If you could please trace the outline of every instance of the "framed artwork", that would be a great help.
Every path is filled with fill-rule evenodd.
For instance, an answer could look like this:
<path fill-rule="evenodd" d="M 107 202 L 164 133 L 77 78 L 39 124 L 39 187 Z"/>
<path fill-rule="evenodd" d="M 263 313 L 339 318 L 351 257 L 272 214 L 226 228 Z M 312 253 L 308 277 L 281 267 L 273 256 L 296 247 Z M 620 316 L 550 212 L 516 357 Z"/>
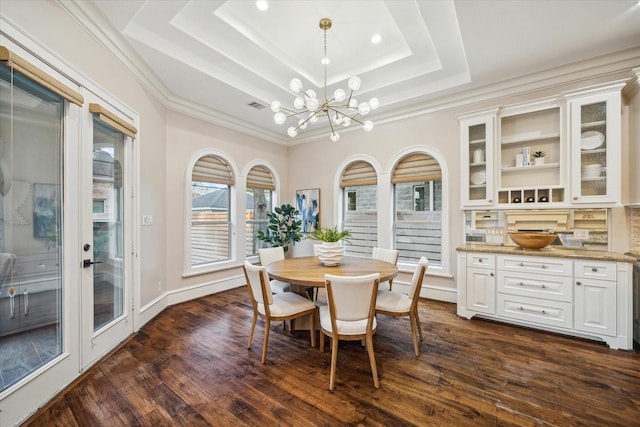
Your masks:
<path fill-rule="evenodd" d="M 302 222 L 302 233 L 310 233 L 319 228 L 320 226 L 320 191 L 319 187 L 314 189 L 296 190 L 296 206 L 300 214 L 300 218 Z"/>
<path fill-rule="evenodd" d="M 34 233 L 34 237 L 39 238 L 58 238 L 58 225 L 60 209 L 60 186 L 55 184 L 39 184 L 35 183 L 34 188 L 33 221 Z"/>

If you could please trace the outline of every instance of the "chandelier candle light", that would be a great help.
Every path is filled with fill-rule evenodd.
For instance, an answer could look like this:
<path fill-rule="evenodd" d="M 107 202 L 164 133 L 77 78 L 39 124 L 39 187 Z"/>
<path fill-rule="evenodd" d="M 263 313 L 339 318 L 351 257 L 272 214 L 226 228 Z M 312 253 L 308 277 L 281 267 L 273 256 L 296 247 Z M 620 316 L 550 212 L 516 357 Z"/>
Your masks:
<path fill-rule="evenodd" d="M 349 95 L 341 88 L 335 90 L 332 98 L 327 97 L 327 66 L 330 61 L 327 56 L 327 32 L 332 26 L 331 20 L 327 18 L 322 18 L 319 23 L 319 27 L 324 31 L 324 56 L 321 62 L 324 66 L 324 96 L 321 102 L 317 98 L 316 92 L 312 89 L 305 90 L 299 78 L 293 78 L 289 85 L 290 90 L 296 94 L 293 104 L 294 109 L 284 108 L 278 100 L 271 102 L 271 110 L 275 113 L 274 118 L 276 124 L 283 124 L 290 117 L 298 118 L 297 126 L 292 126 L 288 128 L 287 132 L 290 137 L 296 137 L 299 129 L 305 129 L 309 123 L 316 123 L 322 116 L 326 117 L 330 127 L 330 139 L 335 142 L 341 138 L 336 130 L 338 126 L 349 127 L 354 121 L 362 126 L 363 130 L 369 132 L 374 128 L 371 120 L 361 121 L 357 117 L 366 115 L 372 110 L 378 108 L 379 102 L 377 98 L 372 98 L 367 102 L 358 103 L 352 94 L 359 89 L 361 84 L 360 78 L 356 76 L 350 77 L 348 81 Z"/>

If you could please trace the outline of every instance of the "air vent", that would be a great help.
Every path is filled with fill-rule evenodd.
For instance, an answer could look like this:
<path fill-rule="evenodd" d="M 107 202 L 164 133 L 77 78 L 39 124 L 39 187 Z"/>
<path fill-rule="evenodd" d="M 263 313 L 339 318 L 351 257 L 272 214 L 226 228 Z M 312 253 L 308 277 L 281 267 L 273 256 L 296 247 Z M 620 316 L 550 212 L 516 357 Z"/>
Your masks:
<path fill-rule="evenodd" d="M 262 109 L 266 108 L 266 106 L 260 103 L 254 101 L 248 104 L 249 106 L 254 108 L 258 110 L 262 110 Z"/>

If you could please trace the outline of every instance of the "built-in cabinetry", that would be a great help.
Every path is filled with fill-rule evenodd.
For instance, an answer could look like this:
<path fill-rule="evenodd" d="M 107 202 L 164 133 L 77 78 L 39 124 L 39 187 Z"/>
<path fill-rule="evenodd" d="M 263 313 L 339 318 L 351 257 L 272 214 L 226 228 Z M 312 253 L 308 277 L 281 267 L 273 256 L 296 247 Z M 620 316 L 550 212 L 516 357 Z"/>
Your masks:
<path fill-rule="evenodd" d="M 59 319 L 61 304 L 61 298 L 60 269 L 57 252 L 52 250 L 51 252 L 25 255 L 17 255 L 11 273 L 6 276 L 0 286 L 0 336 L 55 323 Z"/>
<path fill-rule="evenodd" d="M 461 207 L 475 208 L 482 206 L 514 209 L 549 208 L 574 204 L 619 204 L 621 200 L 621 93 L 625 81 L 559 94 L 557 96 L 523 104 L 511 105 L 460 116 L 462 162 Z"/>
<path fill-rule="evenodd" d="M 462 144 L 462 181 L 466 183 L 465 190 L 461 193 L 463 206 L 489 206 L 493 204 L 493 195 L 494 157 L 493 150 L 495 142 L 495 124 L 497 109 L 465 116 L 460 118 L 460 137 Z"/>
<path fill-rule="evenodd" d="M 631 260 L 621 255 L 615 260 L 597 259 L 599 255 L 594 255 L 593 259 L 583 255 L 567 257 L 545 256 L 541 253 L 510 248 L 500 248 L 490 252 L 480 252 L 466 248 L 458 248 L 458 315 L 468 318 L 480 316 L 562 333 L 605 341 L 611 348 L 632 349 Z"/>

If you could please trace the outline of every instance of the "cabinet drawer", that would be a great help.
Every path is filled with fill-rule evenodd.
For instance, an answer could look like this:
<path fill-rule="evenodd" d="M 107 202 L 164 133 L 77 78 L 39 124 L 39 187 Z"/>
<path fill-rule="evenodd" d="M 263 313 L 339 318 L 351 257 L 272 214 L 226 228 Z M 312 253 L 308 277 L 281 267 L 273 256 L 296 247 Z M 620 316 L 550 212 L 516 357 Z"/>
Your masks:
<path fill-rule="evenodd" d="M 589 260 L 576 260 L 574 264 L 575 268 L 575 277 L 578 278 L 597 279 L 615 281 L 617 276 L 616 262 L 612 262 Z"/>
<path fill-rule="evenodd" d="M 506 318 L 510 318 L 535 323 L 564 328 L 572 328 L 572 304 L 570 303 L 537 299 L 505 294 L 497 294 L 497 314 Z"/>
<path fill-rule="evenodd" d="M 506 256 L 498 256 L 498 270 L 512 271 L 522 273 L 540 273 L 567 276 L 572 276 L 572 264 L 571 260 L 565 260 L 558 258 L 548 258 L 533 256 Z"/>
<path fill-rule="evenodd" d="M 482 253 L 474 253 L 470 252 L 472 253 L 467 253 L 467 267 L 491 268 L 491 269 L 495 268 L 495 259 L 496 259 L 495 255 L 486 254 Z"/>
<path fill-rule="evenodd" d="M 498 292 L 531 297 L 547 299 L 557 301 L 572 302 L 572 281 L 570 276 L 539 275 L 538 274 L 498 271 Z"/>

